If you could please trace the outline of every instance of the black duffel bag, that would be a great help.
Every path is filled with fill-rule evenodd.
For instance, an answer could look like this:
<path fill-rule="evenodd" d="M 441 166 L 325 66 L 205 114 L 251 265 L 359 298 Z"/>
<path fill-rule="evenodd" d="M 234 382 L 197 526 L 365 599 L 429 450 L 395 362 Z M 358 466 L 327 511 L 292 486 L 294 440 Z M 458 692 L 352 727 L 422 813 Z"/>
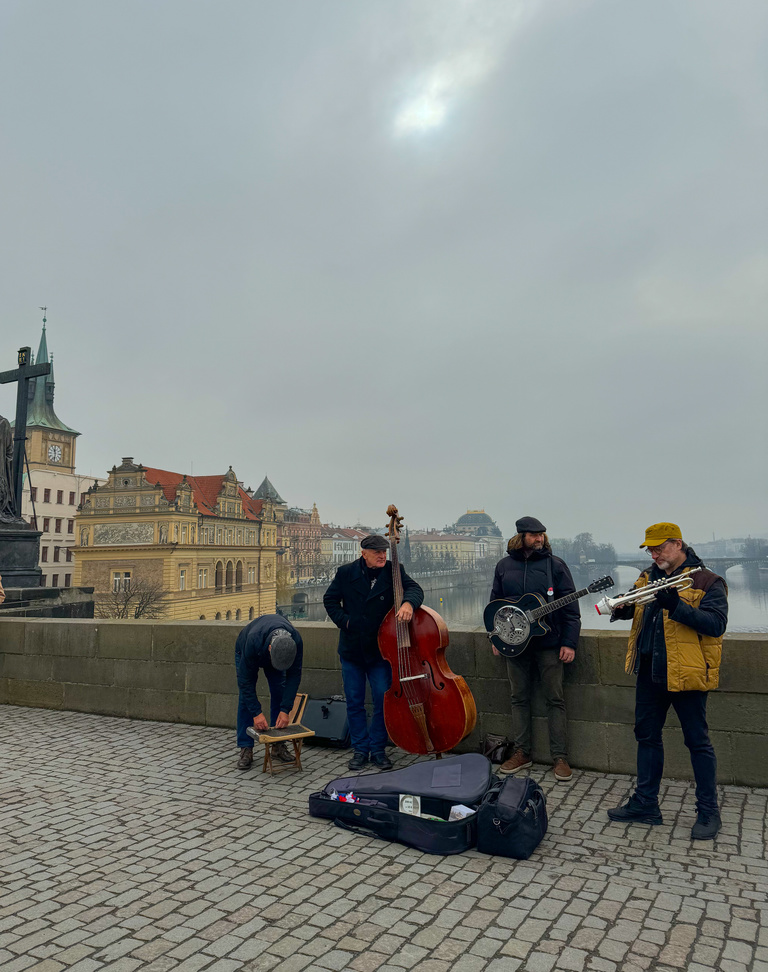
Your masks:
<path fill-rule="evenodd" d="M 538 783 L 529 778 L 517 778 L 510 776 L 505 779 L 498 788 L 491 789 L 484 798 L 477 814 L 477 850 L 486 854 L 509 857 L 523 860 L 529 858 L 546 833 L 548 825 L 545 795 Z"/>

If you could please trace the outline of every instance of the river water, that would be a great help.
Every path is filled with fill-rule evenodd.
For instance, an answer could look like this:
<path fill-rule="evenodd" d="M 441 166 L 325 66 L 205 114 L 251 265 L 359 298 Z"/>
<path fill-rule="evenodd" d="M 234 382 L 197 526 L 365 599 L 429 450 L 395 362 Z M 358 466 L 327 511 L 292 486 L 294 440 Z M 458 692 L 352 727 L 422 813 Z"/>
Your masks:
<path fill-rule="evenodd" d="M 754 568 L 734 567 L 728 570 L 726 578 L 729 590 L 729 615 L 728 632 L 768 632 L 768 570 Z M 466 588 L 428 591 L 425 595 L 425 604 L 439 612 L 449 625 L 455 623 L 481 625 L 483 609 L 488 602 L 490 587 L 489 583 Z M 638 571 L 630 567 L 618 567 L 612 572 L 615 587 L 597 595 L 588 595 L 580 600 L 583 629 L 606 629 L 619 630 L 630 626 L 630 621 L 610 623 L 609 617 L 599 615 L 593 605 L 604 595 L 615 596 L 630 589 L 638 576 Z M 573 577 L 578 589 L 587 585 L 590 579 L 577 576 Z"/>
<path fill-rule="evenodd" d="M 736 567 L 727 570 L 727 580 L 729 591 L 729 615 L 728 632 L 757 632 L 768 633 L 768 569 Z M 482 625 L 482 614 L 490 593 L 491 577 L 474 585 L 460 588 L 425 590 L 425 605 L 434 608 L 449 624 Z M 637 577 L 637 570 L 630 567 L 618 567 L 613 570 L 614 588 L 597 595 L 588 595 L 580 600 L 583 629 L 606 629 L 619 630 L 629 628 L 630 621 L 611 624 L 607 616 L 598 615 L 594 607 L 596 601 L 606 594 L 614 596 L 630 589 Z M 319 600 L 323 591 L 310 594 L 311 602 L 305 616 L 308 620 L 327 620 L 325 610 Z M 586 586 L 592 578 L 577 571 L 573 576 L 578 590 Z"/>

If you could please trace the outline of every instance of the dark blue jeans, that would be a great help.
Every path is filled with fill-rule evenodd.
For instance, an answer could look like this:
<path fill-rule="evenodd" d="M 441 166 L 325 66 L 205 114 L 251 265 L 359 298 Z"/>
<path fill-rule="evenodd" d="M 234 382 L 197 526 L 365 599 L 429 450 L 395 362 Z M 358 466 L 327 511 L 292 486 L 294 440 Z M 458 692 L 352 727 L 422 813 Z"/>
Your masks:
<path fill-rule="evenodd" d="M 264 670 L 270 690 L 270 726 L 274 726 L 279 715 L 285 683 L 285 672 L 271 674 Z M 246 729 L 253 724 L 253 717 L 240 694 L 237 713 L 237 748 L 253 748 L 254 740 L 247 734 Z M 240 661 L 236 650 L 236 664 Z"/>
<path fill-rule="evenodd" d="M 389 663 L 381 659 L 371 662 L 352 662 L 341 658 L 342 677 L 346 699 L 347 711 L 352 747 L 355 751 L 366 755 L 384 753 L 388 736 L 384 721 L 383 710 L 384 695 L 391 685 L 391 669 Z M 366 679 L 370 683 L 373 706 L 373 712 L 369 729 L 365 707 Z"/>
<path fill-rule="evenodd" d="M 636 689 L 635 734 L 638 743 L 636 800 L 649 808 L 658 806 L 658 797 L 663 771 L 664 758 L 662 732 L 670 704 L 674 709 L 681 724 L 685 745 L 689 748 L 696 785 L 696 798 L 697 810 L 715 812 L 718 808 L 716 786 L 716 756 L 709 738 L 706 717 L 707 693 L 702 691 L 668 692 L 665 687 L 652 682 L 650 657 L 644 656 L 641 660 Z"/>

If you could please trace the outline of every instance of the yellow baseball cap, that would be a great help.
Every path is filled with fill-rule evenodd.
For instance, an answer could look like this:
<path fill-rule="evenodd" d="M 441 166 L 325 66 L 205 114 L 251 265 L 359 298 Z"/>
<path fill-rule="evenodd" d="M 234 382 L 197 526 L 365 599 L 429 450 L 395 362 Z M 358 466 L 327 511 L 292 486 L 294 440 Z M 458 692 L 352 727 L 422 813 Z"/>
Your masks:
<path fill-rule="evenodd" d="M 662 522 L 651 525 L 646 529 L 644 542 L 640 544 L 640 548 L 661 545 L 667 540 L 672 539 L 683 539 L 680 527 L 676 524 L 668 522 Z"/>

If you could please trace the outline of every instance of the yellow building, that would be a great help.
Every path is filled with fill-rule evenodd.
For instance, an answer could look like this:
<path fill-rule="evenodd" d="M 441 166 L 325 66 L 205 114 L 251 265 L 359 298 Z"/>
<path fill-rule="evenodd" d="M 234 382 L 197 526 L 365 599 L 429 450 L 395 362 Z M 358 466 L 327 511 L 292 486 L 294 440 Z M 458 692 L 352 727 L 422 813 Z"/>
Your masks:
<path fill-rule="evenodd" d="M 130 456 L 111 470 L 106 484 L 88 489 L 76 518 L 75 586 L 94 586 L 98 614 L 104 615 L 122 592 L 138 588 L 164 592 L 164 618 L 245 620 L 276 611 L 277 519 L 273 503 L 253 498 L 243 489 L 231 467 L 225 475 L 190 476 L 135 464 Z"/>
<path fill-rule="evenodd" d="M 424 566 L 432 565 L 437 569 L 442 565 L 448 568 L 454 567 L 465 568 L 474 567 L 477 554 L 475 537 L 461 535 L 429 531 L 424 533 L 410 533 L 408 537 L 412 560 L 412 566 L 416 566 L 420 561 L 425 561 Z"/>

